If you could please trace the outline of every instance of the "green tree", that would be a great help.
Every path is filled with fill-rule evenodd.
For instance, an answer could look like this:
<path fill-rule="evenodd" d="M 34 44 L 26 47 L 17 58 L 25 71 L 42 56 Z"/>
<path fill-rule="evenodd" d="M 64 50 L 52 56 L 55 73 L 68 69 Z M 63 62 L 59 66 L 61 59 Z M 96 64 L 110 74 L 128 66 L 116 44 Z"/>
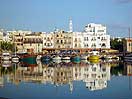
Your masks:
<path fill-rule="evenodd" d="M 123 43 L 124 39 L 120 39 L 116 38 L 115 39 L 111 39 L 110 41 L 111 49 L 119 50 L 119 52 L 123 52 Z"/>
<path fill-rule="evenodd" d="M 15 45 L 10 42 L 7 42 L 4 41 L 0 42 L 0 47 L 1 51 L 10 51 L 14 52 L 15 46 Z"/>

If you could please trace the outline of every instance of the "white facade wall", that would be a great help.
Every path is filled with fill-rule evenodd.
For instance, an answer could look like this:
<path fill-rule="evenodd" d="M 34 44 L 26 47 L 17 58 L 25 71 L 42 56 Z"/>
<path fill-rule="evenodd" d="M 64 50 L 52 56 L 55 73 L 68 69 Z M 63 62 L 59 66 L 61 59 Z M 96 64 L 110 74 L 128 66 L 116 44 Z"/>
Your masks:
<path fill-rule="evenodd" d="M 83 48 L 84 47 L 83 40 L 83 36 L 82 32 L 73 32 L 73 48 Z"/>
<path fill-rule="evenodd" d="M 43 33 L 43 48 L 54 48 L 54 33 L 50 32 L 52 33 Z"/>
<path fill-rule="evenodd" d="M 86 25 L 83 33 L 84 43 L 83 41 L 84 47 L 85 48 L 94 48 L 92 49 L 97 48 L 108 48 L 109 50 L 110 46 L 110 35 L 106 35 L 106 27 L 100 24 L 97 24 L 91 23 L 87 25 Z"/>
<path fill-rule="evenodd" d="M 0 41 L 4 40 L 3 39 L 3 32 L 0 31 Z"/>

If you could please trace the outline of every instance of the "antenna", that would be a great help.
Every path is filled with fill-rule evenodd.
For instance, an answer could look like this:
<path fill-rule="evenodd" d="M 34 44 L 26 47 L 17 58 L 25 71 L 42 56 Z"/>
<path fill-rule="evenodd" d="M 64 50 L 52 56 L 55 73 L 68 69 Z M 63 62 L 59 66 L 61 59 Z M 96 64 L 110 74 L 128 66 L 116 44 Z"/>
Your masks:
<path fill-rule="evenodd" d="M 72 19 L 70 17 L 69 26 L 69 32 L 73 32 L 73 30 Z"/>

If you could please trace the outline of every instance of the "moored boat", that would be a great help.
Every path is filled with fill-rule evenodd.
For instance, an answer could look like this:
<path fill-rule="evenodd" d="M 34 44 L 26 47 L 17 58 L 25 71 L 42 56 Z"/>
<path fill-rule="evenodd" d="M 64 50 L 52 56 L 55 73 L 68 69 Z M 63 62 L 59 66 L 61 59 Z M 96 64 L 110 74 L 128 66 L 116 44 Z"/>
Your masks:
<path fill-rule="evenodd" d="M 63 60 L 70 60 L 70 57 L 66 56 L 61 58 Z"/>
<path fill-rule="evenodd" d="M 49 55 L 45 55 L 41 57 L 41 61 L 43 62 L 44 61 L 51 61 L 52 59 Z"/>
<path fill-rule="evenodd" d="M 36 64 L 36 59 L 37 55 L 35 54 L 25 54 L 27 55 L 22 55 L 21 58 L 21 63 L 32 66 L 36 66 L 37 62 Z"/>
<path fill-rule="evenodd" d="M 71 57 L 72 62 L 80 62 L 81 61 L 81 57 L 77 55 Z"/>
<path fill-rule="evenodd" d="M 130 55 L 126 55 L 124 58 L 125 61 L 132 61 L 132 54 L 128 54 Z"/>
<path fill-rule="evenodd" d="M 7 61 L 2 61 L 1 63 L 3 68 L 4 67 L 10 67 L 11 65 L 11 61 L 5 60 Z"/>
<path fill-rule="evenodd" d="M 92 60 L 99 60 L 99 52 L 97 51 L 92 51 L 90 54 L 89 58 L 87 59 Z"/>
<path fill-rule="evenodd" d="M 81 60 L 87 60 L 88 56 L 86 55 L 81 55 Z"/>
<path fill-rule="evenodd" d="M 13 57 L 12 55 L 12 60 L 11 58 L 12 62 L 17 63 L 19 62 L 20 58 L 19 56 L 15 55 Z"/>
<path fill-rule="evenodd" d="M 11 54 L 7 52 L 3 52 L 5 53 L 2 53 L 1 60 L 6 61 L 12 60 L 11 59 Z"/>
<path fill-rule="evenodd" d="M 56 60 L 61 60 L 61 57 L 57 55 L 58 56 L 55 56 L 51 59 Z"/>

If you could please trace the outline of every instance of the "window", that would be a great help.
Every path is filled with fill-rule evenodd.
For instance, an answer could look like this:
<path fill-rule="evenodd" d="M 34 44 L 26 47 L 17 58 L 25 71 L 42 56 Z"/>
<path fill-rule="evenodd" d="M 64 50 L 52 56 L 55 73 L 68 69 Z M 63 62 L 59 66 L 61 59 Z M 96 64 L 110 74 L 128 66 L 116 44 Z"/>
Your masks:
<path fill-rule="evenodd" d="M 77 42 L 77 38 L 75 38 L 75 42 Z"/>
<path fill-rule="evenodd" d="M 46 46 L 46 42 L 44 45 Z"/>
<path fill-rule="evenodd" d="M 61 43 L 63 43 L 63 40 L 61 40 Z"/>
<path fill-rule="evenodd" d="M 98 30 L 98 32 L 104 32 L 104 30 Z"/>
<path fill-rule="evenodd" d="M 59 43 L 59 40 L 57 40 L 57 43 Z"/>

